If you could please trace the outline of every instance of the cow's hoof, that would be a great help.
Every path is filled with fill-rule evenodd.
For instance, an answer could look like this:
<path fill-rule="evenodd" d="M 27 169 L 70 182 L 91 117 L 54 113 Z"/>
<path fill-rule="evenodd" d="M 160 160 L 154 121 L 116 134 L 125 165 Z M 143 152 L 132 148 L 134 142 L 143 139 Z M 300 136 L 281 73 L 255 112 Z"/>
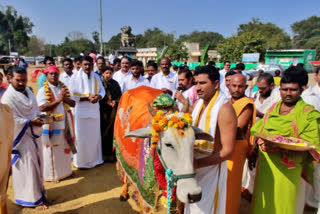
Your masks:
<path fill-rule="evenodd" d="M 129 198 L 129 194 L 124 195 L 126 196 L 121 195 L 120 197 L 120 201 L 127 201 Z"/>

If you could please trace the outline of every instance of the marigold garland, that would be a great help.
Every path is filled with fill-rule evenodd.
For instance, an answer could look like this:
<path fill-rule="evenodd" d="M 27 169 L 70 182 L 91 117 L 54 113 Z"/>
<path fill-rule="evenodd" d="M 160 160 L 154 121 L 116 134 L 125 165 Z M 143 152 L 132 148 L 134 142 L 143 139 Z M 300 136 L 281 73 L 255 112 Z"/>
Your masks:
<path fill-rule="evenodd" d="M 46 99 L 48 103 L 50 103 L 54 100 L 52 94 L 48 81 L 46 81 L 43 83 Z M 62 88 L 64 88 L 66 92 L 66 96 L 69 98 L 70 98 L 70 94 L 69 90 L 63 82 L 59 81 L 59 85 L 60 84 Z"/>
<path fill-rule="evenodd" d="M 192 125 L 192 118 L 190 114 L 188 113 L 181 113 L 175 112 L 174 114 L 164 115 L 163 111 L 162 110 L 158 110 L 152 120 L 152 132 L 151 130 L 152 138 L 152 148 L 155 148 L 160 138 L 159 135 L 160 132 L 167 130 L 168 127 L 171 127 L 179 129 L 183 129 L 188 127 Z"/>

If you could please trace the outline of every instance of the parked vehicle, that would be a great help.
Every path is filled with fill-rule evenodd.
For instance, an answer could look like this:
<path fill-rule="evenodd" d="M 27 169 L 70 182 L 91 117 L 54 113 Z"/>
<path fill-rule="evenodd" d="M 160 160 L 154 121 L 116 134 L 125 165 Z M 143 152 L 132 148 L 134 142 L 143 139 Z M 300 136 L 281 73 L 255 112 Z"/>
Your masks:
<path fill-rule="evenodd" d="M 24 57 L 25 62 L 29 63 L 27 64 L 31 64 L 35 65 L 35 57 Z"/>
<path fill-rule="evenodd" d="M 14 65 L 14 57 L 10 56 L 3 56 L 1 57 L 0 58 L 0 66 L 3 70 L 4 66 Z"/>
<path fill-rule="evenodd" d="M 274 76 L 274 74 L 276 70 L 280 70 L 281 75 L 284 71 L 284 67 L 283 69 L 282 65 L 276 64 L 261 64 L 256 67 L 252 69 L 246 70 L 245 69 L 246 74 L 250 77 L 248 78 L 251 79 L 257 76 L 259 70 L 263 70 L 264 72 L 269 73 Z"/>

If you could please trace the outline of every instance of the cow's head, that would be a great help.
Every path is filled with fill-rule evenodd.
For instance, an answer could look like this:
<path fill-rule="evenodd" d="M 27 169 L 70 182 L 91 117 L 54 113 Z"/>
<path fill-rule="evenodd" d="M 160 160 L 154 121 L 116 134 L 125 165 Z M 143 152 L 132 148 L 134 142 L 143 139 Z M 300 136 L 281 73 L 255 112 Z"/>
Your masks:
<path fill-rule="evenodd" d="M 163 161 L 167 168 L 172 169 L 174 175 L 180 177 L 179 175 L 189 175 L 195 172 L 193 165 L 193 146 L 195 140 L 203 140 L 214 141 L 211 135 L 202 131 L 198 128 L 192 126 L 188 126 L 187 128 L 181 129 L 173 127 L 168 127 L 164 130 L 159 133 L 159 140 L 156 146 Z M 178 179 L 177 184 L 177 198 L 184 203 L 191 203 L 199 201 L 201 198 L 201 189 L 198 185 L 194 177 L 187 178 Z M 144 128 L 135 130 L 128 133 L 125 137 L 132 137 L 147 138 L 151 137 L 152 127 L 147 127 L 149 128 Z"/>

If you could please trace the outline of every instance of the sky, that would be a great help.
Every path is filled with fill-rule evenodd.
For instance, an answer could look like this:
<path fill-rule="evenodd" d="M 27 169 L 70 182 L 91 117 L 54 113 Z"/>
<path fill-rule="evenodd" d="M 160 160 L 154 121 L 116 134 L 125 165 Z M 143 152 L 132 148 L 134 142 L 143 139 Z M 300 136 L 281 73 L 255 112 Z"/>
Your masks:
<path fill-rule="evenodd" d="M 292 34 L 290 27 L 294 22 L 306 19 L 313 15 L 320 16 L 320 0 L 270 0 L 266 1 L 262 0 L 165 0 L 158 1 L 150 0 L 138 0 L 134 1 L 124 0 L 118 1 L 102 0 L 103 32 L 103 40 L 107 41 L 114 35 L 120 33 L 120 28 L 124 25 L 131 25 L 133 35 L 141 34 L 148 28 L 157 27 L 167 33 L 173 33 L 177 37 L 182 34 L 187 34 L 193 31 L 211 31 L 221 33 L 224 37 L 228 37 L 236 33 L 239 25 L 247 23 L 254 17 L 260 19 L 263 23 L 267 22 L 271 22 L 284 29 L 287 33 Z M 68 33 L 74 31 L 80 31 L 86 34 L 88 39 L 92 39 L 92 31 L 99 31 L 99 0 L 0 0 L 0 6 L 11 5 L 22 15 L 30 18 L 34 25 L 32 34 L 40 37 L 44 39 L 46 43 L 58 44 L 62 42 Z"/>

